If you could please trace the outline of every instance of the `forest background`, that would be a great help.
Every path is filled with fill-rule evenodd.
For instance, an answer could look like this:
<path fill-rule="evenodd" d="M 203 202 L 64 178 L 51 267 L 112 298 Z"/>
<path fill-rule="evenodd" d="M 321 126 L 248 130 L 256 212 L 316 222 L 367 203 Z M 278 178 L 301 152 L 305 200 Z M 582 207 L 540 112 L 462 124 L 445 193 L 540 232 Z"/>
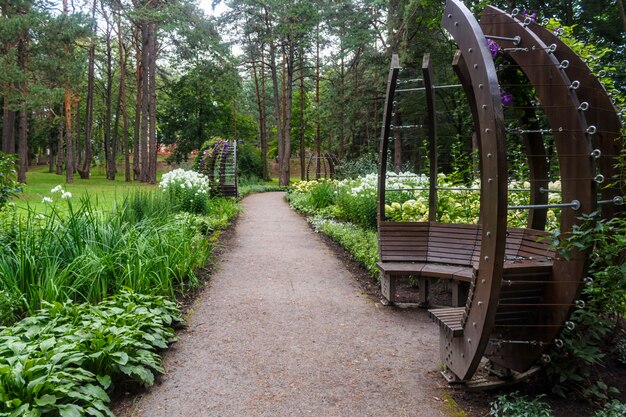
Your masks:
<path fill-rule="evenodd" d="M 341 162 L 377 151 L 390 54 L 399 53 L 405 76 L 420 75 L 423 53 L 431 53 L 437 84 L 454 83 L 450 63 L 455 48 L 439 25 L 444 2 L 429 0 L 238 0 L 212 1 L 221 11 L 218 16 L 207 14 L 195 0 L 0 0 L 0 96 L 3 104 L 2 127 L 2 152 L 18 156 L 18 181 L 25 182 L 29 166 L 47 162 L 50 171 L 64 176 L 72 184 L 75 174 L 87 179 L 96 163 L 105 166 L 108 180 L 124 174 L 126 181 L 156 182 L 158 151 L 168 146 L 171 161 L 180 163 L 212 137 L 238 140 L 240 169 L 244 176 L 269 177 L 268 161 L 276 161 L 280 183 L 285 186 L 292 176 L 306 177 L 306 161 L 311 155 L 334 154 Z M 495 6 L 543 18 L 557 18 L 563 25 L 572 26 L 575 37 L 591 46 L 622 94 L 626 88 L 626 16 L 622 0 L 564 1 L 493 1 Z M 438 92 L 439 105 L 448 122 L 439 136 L 443 153 L 439 161 L 444 171 L 458 156 L 471 154 L 470 119 L 461 91 L 445 90 Z M 408 164 L 419 173 L 427 141 L 418 133 L 399 135 L 394 158 L 396 165 Z M 419 126 L 424 107 L 408 100 L 396 115 L 396 124 L 407 120 Z M 479 12 L 486 3 L 470 1 L 467 5 Z M 290 161 L 299 160 L 299 170 Z"/>

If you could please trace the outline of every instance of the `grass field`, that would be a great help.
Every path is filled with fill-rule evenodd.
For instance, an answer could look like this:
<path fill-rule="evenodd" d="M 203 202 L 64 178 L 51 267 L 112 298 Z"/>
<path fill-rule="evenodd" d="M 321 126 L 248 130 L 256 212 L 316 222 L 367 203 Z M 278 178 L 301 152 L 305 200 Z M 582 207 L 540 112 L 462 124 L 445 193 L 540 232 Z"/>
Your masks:
<path fill-rule="evenodd" d="M 74 178 L 74 184 L 65 184 L 65 175 L 58 175 L 48 172 L 48 166 L 38 166 L 31 169 L 27 174 L 27 184 L 23 186 L 23 191 L 13 201 L 18 208 L 30 207 L 36 211 L 42 211 L 45 205 L 42 201 L 43 196 L 59 200 L 61 194 L 52 194 L 51 190 L 59 184 L 64 190 L 71 193 L 73 201 L 79 201 L 82 196 L 89 194 L 93 202 L 101 209 L 107 210 L 111 208 L 115 201 L 119 201 L 130 191 L 156 189 L 159 185 L 150 185 L 135 181 L 128 183 L 124 181 L 124 172 L 119 172 L 114 182 L 106 179 L 104 167 L 93 167 L 91 174 L 91 178 L 87 180 L 80 179 L 76 174 Z M 163 172 L 158 172 L 157 177 L 158 182 Z"/>

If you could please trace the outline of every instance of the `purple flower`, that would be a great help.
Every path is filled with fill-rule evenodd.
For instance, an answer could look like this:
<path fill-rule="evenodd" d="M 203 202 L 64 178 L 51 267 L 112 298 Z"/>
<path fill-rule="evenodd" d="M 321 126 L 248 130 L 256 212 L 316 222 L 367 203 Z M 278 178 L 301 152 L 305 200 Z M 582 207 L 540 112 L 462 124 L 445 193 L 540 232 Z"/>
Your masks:
<path fill-rule="evenodd" d="M 536 22 L 536 18 L 537 16 L 536 12 L 532 12 L 531 14 L 526 13 L 528 12 L 523 12 L 522 15 L 524 18 L 525 21 L 527 17 L 528 18 L 533 22 Z"/>
<path fill-rule="evenodd" d="M 487 38 L 487 44 L 492 56 L 492 58 L 496 58 L 500 49 L 499 45 L 494 41 L 491 39 Z"/>
<path fill-rule="evenodd" d="M 501 90 L 501 97 L 502 103 L 506 106 L 511 105 L 513 101 L 513 97 L 512 94 L 503 90 Z"/>

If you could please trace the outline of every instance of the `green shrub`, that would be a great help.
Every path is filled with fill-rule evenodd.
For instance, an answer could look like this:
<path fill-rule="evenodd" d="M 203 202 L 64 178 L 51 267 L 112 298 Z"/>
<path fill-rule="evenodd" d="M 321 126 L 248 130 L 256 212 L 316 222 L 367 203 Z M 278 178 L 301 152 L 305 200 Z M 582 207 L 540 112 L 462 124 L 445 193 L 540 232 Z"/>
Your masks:
<path fill-rule="evenodd" d="M 163 175 L 162 180 L 159 184 L 160 188 L 169 195 L 172 204 L 173 204 L 181 210 L 193 213 L 204 214 L 208 213 L 210 204 L 210 184 L 207 177 L 194 171 L 188 171 L 181 169 L 177 169 Z"/>
<path fill-rule="evenodd" d="M 592 417 L 621 417 L 626 416 L 626 404 L 622 403 L 616 399 L 611 402 L 606 404 L 603 409 L 596 412 Z"/>
<path fill-rule="evenodd" d="M 13 324 L 17 318 L 18 314 L 22 309 L 22 301 L 16 293 L 4 290 L 0 290 L 0 326 L 7 326 Z"/>
<path fill-rule="evenodd" d="M 177 305 L 161 297 L 146 296 L 125 291 L 95 306 L 70 302 L 49 304 L 32 316 L 0 332 L 0 415 L 7 416 L 79 416 L 83 415 L 102 416 L 114 416 L 106 404 L 110 401 L 106 391 L 118 382 L 131 381 L 147 386 L 154 384 L 154 374 L 163 372 L 158 351 L 165 348 L 174 338 L 173 325 L 181 321 Z"/>
<path fill-rule="evenodd" d="M 495 417 L 552 417 L 552 410 L 550 406 L 541 400 L 545 396 L 541 395 L 536 398 L 529 400 L 515 392 L 508 395 L 504 395 L 498 396 L 496 400 L 490 403 L 490 416 Z"/>
<path fill-rule="evenodd" d="M 14 196 L 21 191 L 21 187 L 15 180 L 16 173 L 15 168 L 15 156 L 6 154 L 0 151 L 0 211 L 6 203 Z"/>

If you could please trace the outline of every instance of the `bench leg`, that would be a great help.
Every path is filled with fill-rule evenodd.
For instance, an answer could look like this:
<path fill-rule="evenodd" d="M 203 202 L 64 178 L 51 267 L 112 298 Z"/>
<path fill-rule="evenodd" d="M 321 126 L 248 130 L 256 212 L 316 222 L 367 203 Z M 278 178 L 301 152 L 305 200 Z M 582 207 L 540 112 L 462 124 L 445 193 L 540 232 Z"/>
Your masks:
<path fill-rule="evenodd" d="M 420 307 L 428 307 L 429 303 L 428 298 L 430 284 L 430 280 L 428 278 L 424 278 L 420 277 L 419 279 L 418 277 L 419 293 L 419 301 Z"/>
<path fill-rule="evenodd" d="M 451 302 L 453 307 L 460 307 L 465 306 L 468 295 L 469 289 L 469 283 L 454 281 L 454 280 L 449 283 L 452 287 L 452 298 Z"/>
<path fill-rule="evenodd" d="M 380 279 L 381 281 L 381 291 L 383 296 L 391 303 L 395 303 L 396 285 L 396 276 L 393 276 L 387 273 L 381 273 Z"/>

